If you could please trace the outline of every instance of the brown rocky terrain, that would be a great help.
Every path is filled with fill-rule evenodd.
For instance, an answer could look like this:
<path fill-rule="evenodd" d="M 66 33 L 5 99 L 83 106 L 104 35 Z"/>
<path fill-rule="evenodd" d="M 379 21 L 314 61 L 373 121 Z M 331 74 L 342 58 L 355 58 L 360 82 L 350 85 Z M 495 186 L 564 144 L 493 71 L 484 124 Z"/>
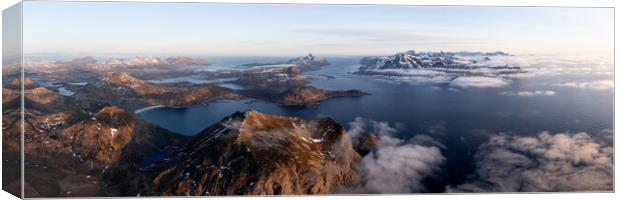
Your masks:
<path fill-rule="evenodd" d="M 238 82 L 249 88 L 239 92 L 212 84 L 154 84 L 134 77 L 127 73 L 121 72 L 110 73 L 101 77 L 101 81 L 80 88 L 77 93 L 78 98 L 85 98 L 94 100 L 105 99 L 112 104 L 121 105 L 128 110 L 136 110 L 144 107 L 157 105 L 174 106 L 187 106 L 207 103 L 219 100 L 249 98 L 275 103 L 286 106 L 315 106 L 320 102 L 333 97 L 359 97 L 367 94 L 359 90 L 337 91 L 332 91 L 320 89 L 309 86 L 304 86 L 307 82 L 300 74 L 299 70 L 293 67 L 273 69 L 267 72 L 253 72 L 248 75 L 244 75 Z"/>
<path fill-rule="evenodd" d="M 357 140 L 355 141 L 354 148 L 361 156 L 364 156 L 373 151 L 377 149 L 381 143 L 380 138 L 375 134 L 371 132 L 367 132 L 369 133 L 363 133 L 361 137 Z"/>
<path fill-rule="evenodd" d="M 283 105 L 290 106 L 316 106 L 320 102 L 329 98 L 338 97 L 357 97 L 362 96 L 367 94 L 359 90 L 335 91 L 331 91 L 320 89 L 313 87 L 309 86 L 305 86 L 301 87 L 294 88 L 280 95 L 279 103 Z"/>
<path fill-rule="evenodd" d="M 21 77 L 19 78 L 17 78 L 12 81 L 11 80 L 11 85 L 16 86 L 18 86 L 23 83 L 25 85 L 30 85 L 34 83 L 31 79 L 27 78 L 22 79 Z"/>
<path fill-rule="evenodd" d="M 242 85 L 247 89 L 240 91 L 244 96 L 269 102 L 275 103 L 286 106 L 305 106 L 312 107 L 317 105 L 322 101 L 335 97 L 360 97 L 368 94 L 359 90 L 333 91 L 316 88 L 311 86 L 307 86 L 309 79 L 303 75 L 298 67 L 278 67 L 266 70 L 256 70 L 243 73 L 242 75 L 235 83 Z"/>
<path fill-rule="evenodd" d="M 20 174 L 21 105 L 20 88 L 24 82 L 24 136 L 26 163 L 25 190 L 29 197 L 94 196 L 179 195 L 272 194 L 325 194 L 351 183 L 357 174 L 353 166 L 360 159 L 343 127 L 328 118 L 314 121 L 288 117 L 268 115 L 252 111 L 232 115 L 227 120 L 212 126 L 193 138 L 183 137 L 146 122 L 132 112 L 151 105 L 188 106 L 207 103 L 223 99 L 251 98 L 288 106 L 312 106 L 331 97 L 365 95 L 360 91 L 329 91 L 307 86 L 308 80 L 298 67 L 282 67 L 244 72 L 239 83 L 248 88 L 239 92 L 212 84 L 155 84 L 133 77 L 126 68 L 121 72 L 85 71 L 79 67 L 71 68 L 62 66 L 94 66 L 102 64 L 91 57 L 60 62 L 41 62 L 37 73 L 55 73 L 54 84 L 57 80 L 76 93 L 71 96 L 62 96 L 52 87 L 43 87 L 29 79 L 17 79 L 3 86 L 3 155 L 7 164 L 3 171 L 3 187 L 19 189 L 20 177 L 9 174 Z M 181 57 L 165 59 L 153 58 L 121 60 L 119 66 L 130 69 L 151 68 L 162 62 L 173 69 L 203 61 Z M 174 150 L 174 157 L 147 168 L 140 165 L 145 156 Z M 82 82 L 82 79 L 57 79 L 69 74 L 90 77 L 87 84 L 70 88 L 71 82 Z M 139 174 L 134 180 L 127 180 L 127 174 Z M 54 71 L 54 67 L 65 70 Z"/>
<path fill-rule="evenodd" d="M 214 85 L 207 84 L 203 85 L 167 85 L 153 84 L 136 78 L 126 73 L 120 72 L 114 72 L 102 76 L 100 81 L 94 84 L 90 84 L 82 88 L 78 92 L 79 98 L 106 99 L 113 104 L 120 105 L 131 110 L 134 110 L 143 107 L 156 105 L 177 106 L 186 106 L 206 103 L 217 100 L 226 99 L 237 99 L 242 96 L 232 90 Z"/>
<path fill-rule="evenodd" d="M 25 98 L 26 98 L 34 102 L 41 104 L 48 104 L 57 100 L 62 96 L 58 94 L 57 93 L 43 87 L 35 87 L 37 88 L 30 89 L 26 89 L 24 92 Z"/>
<path fill-rule="evenodd" d="M 285 90 L 292 87 L 297 87 L 305 85 L 309 82 L 305 77 L 301 75 L 301 70 L 297 67 L 292 66 L 290 67 L 280 67 L 265 69 L 250 70 L 243 72 L 239 78 L 235 83 L 245 86 L 246 88 L 250 88 L 260 90 Z"/>
<path fill-rule="evenodd" d="M 21 94 L 20 94 L 19 90 L 13 90 L 5 88 L 2 88 L 2 97 L 3 95 L 2 101 L 3 103 L 12 101 L 20 97 Z"/>
<path fill-rule="evenodd" d="M 90 96 L 63 96 L 32 83 L 26 87 L 24 124 L 26 185 L 27 197 L 90 196 L 180 195 L 273 194 L 321 194 L 330 193 L 353 182 L 356 176 L 354 166 L 360 159 L 344 129 L 339 124 L 328 118 L 315 121 L 287 117 L 267 115 L 253 111 L 235 114 L 223 121 L 208 128 L 197 136 L 188 139 L 147 123 L 122 107 L 110 105 Z M 19 161 L 20 131 L 19 98 L 3 99 L 3 150 L 7 165 L 4 173 L 19 173 Z M 134 97 L 138 99 L 163 90 L 178 89 L 173 86 L 151 84 L 122 73 L 102 78 L 121 98 Z M 139 164 L 145 156 L 167 150 L 175 150 L 174 158 L 145 169 Z M 5 176 L 4 187 L 18 186 L 20 176 Z M 16 88 L 6 87 L 3 91 L 11 94 L 18 93 Z M 139 174 L 138 178 L 127 180 L 127 174 Z M 123 91 L 133 95 L 121 95 Z"/>
<path fill-rule="evenodd" d="M 184 149 L 174 152 L 173 156 L 143 170 L 139 192 L 142 195 L 154 196 L 159 195 L 269 195 L 318 194 L 332 193 L 337 189 L 353 182 L 356 176 L 354 166 L 360 159 L 360 155 L 354 150 L 350 139 L 344 128 L 331 119 L 307 120 L 291 117 L 269 115 L 253 111 L 242 113 L 236 113 L 209 127 L 190 140 Z"/>
<path fill-rule="evenodd" d="M 115 106 L 108 106 L 63 96 L 47 101 L 40 99 L 50 99 L 49 96 L 58 96 L 55 92 L 45 89 L 43 96 L 34 91 L 30 96 L 28 90 L 37 91 L 40 87 L 33 84 L 27 87 L 26 92 L 24 109 L 24 140 L 26 197 L 91 196 L 98 196 L 102 195 L 104 173 L 110 169 L 120 166 L 130 166 L 143 156 L 157 152 L 162 148 L 184 138 L 152 124 L 146 123 L 132 113 Z M 20 174 L 21 120 L 19 98 L 6 99 L 6 95 L 3 101 L 3 155 L 5 166 L 3 170 L 3 187 L 15 194 L 19 194 L 19 187 L 20 177 L 13 174 Z M 7 86 L 2 92 L 20 93 L 18 89 Z"/>

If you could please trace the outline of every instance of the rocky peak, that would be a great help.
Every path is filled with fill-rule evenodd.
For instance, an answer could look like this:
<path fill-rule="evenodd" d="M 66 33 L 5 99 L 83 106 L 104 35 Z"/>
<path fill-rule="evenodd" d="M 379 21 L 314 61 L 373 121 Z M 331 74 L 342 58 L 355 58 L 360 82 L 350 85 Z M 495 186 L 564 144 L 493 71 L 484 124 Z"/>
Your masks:
<path fill-rule="evenodd" d="M 144 81 L 136 78 L 127 73 L 123 72 L 113 72 L 105 75 L 101 78 L 102 80 L 112 84 L 128 86 L 133 88 L 139 86 L 140 86 L 148 83 Z"/>
<path fill-rule="evenodd" d="M 98 113 L 95 114 L 95 117 L 100 123 L 109 125 L 110 126 L 123 126 L 129 123 L 134 120 L 132 116 L 126 111 L 116 106 L 108 106 L 110 107 L 105 107 L 101 109 Z"/>
<path fill-rule="evenodd" d="M 351 141 L 344 128 L 329 118 L 318 120 L 306 120 L 298 118 L 270 115 L 251 110 L 243 113 L 236 113 L 209 127 L 193 138 L 184 150 L 173 153 L 173 157 L 150 167 L 152 174 L 142 182 L 152 184 L 141 194 L 154 195 L 238 195 L 242 194 L 259 195 L 290 194 L 321 194 L 334 192 L 338 188 L 349 183 L 356 174 L 352 165 L 361 158 L 353 149 Z"/>
<path fill-rule="evenodd" d="M 292 59 L 288 61 L 289 64 L 293 64 L 297 66 L 303 71 L 307 71 L 319 69 L 320 67 L 325 66 L 330 64 L 326 59 L 317 57 L 313 55 L 311 53 L 307 55 L 306 56 Z"/>
<path fill-rule="evenodd" d="M 165 59 L 165 61 L 171 65 L 177 66 L 181 66 L 200 65 L 207 65 L 212 64 L 212 62 L 202 59 L 195 59 L 190 57 L 182 56 L 178 56 L 176 57 L 170 57 Z"/>
<path fill-rule="evenodd" d="M 26 86 L 34 84 L 34 81 L 29 78 L 23 78 L 23 80 L 20 76 L 20 78 L 17 78 L 12 81 L 11 80 L 11 85 L 14 86 L 21 86 L 22 83 Z"/>
<path fill-rule="evenodd" d="M 90 119 L 85 119 L 65 129 L 60 132 L 60 141 L 71 148 L 71 150 L 80 160 L 85 161 L 90 160 L 94 162 L 108 165 L 116 163 L 120 158 L 123 148 L 132 140 L 136 119 L 128 112 L 116 106 L 103 108 Z"/>
<path fill-rule="evenodd" d="M 361 156 L 364 156 L 371 152 L 376 150 L 380 144 L 381 143 L 380 138 L 374 133 L 370 132 L 362 134 L 356 141 L 353 142 L 355 143 L 354 148 Z"/>
<path fill-rule="evenodd" d="M 32 89 L 27 89 L 24 91 L 24 95 L 26 99 L 33 101 L 40 104 L 48 104 L 57 100 L 62 97 L 60 95 L 55 92 L 50 90 L 43 87 L 36 87 Z"/>

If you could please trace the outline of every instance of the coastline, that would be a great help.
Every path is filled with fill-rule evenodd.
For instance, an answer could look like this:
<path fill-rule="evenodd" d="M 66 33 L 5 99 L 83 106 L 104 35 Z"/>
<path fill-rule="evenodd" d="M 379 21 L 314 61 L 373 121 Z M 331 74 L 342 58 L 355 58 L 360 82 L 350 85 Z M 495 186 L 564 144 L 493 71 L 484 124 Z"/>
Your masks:
<path fill-rule="evenodd" d="M 147 111 L 153 109 L 164 107 L 166 106 L 162 105 L 154 105 L 156 106 L 151 106 L 138 109 L 135 111 L 134 112 L 135 114 L 139 114 L 145 111 Z"/>

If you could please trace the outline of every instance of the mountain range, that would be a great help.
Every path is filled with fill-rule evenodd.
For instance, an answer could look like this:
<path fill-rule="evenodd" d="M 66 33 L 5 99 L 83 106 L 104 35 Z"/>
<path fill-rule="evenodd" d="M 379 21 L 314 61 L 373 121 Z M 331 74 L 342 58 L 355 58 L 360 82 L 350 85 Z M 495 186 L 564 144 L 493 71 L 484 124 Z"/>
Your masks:
<path fill-rule="evenodd" d="M 101 60 L 98 60 L 91 56 L 87 56 L 66 61 L 50 60 L 33 61 L 29 60 L 24 60 L 24 68 L 30 71 L 51 73 L 59 70 L 62 71 L 79 69 L 82 70 L 97 70 L 95 71 L 131 68 L 141 68 L 156 67 L 160 69 L 176 69 L 180 67 L 198 65 L 210 65 L 214 63 L 203 59 L 186 57 L 184 56 L 162 58 L 154 56 L 138 56 L 130 58 L 113 58 Z"/>
<path fill-rule="evenodd" d="M 307 55 L 302 57 L 294 58 L 287 61 L 283 61 L 267 63 L 251 63 L 240 65 L 238 66 L 240 67 L 244 67 L 248 68 L 252 67 L 269 66 L 286 65 L 293 66 L 298 68 L 302 71 L 312 71 L 320 69 L 323 66 L 330 65 L 330 64 L 325 58 L 321 58 L 317 57 L 310 53 L 310 54 Z"/>
<path fill-rule="evenodd" d="M 488 57 L 499 56 L 509 56 L 509 54 L 500 51 L 488 53 L 474 52 L 418 52 L 411 50 L 397 53 L 395 55 L 382 57 L 365 57 L 360 60 L 360 71 L 391 69 L 410 69 L 433 68 L 465 68 L 479 66 L 491 59 Z"/>

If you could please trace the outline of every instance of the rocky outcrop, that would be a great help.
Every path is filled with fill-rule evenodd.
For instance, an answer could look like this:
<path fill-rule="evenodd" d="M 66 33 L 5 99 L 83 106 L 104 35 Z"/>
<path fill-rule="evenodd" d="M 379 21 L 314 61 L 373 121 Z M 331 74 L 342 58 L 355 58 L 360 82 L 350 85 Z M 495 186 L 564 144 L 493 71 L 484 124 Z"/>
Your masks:
<path fill-rule="evenodd" d="M 335 91 L 324 90 L 309 86 L 305 86 L 301 87 L 294 88 L 280 95 L 279 103 L 283 105 L 290 106 L 314 106 L 318 105 L 322 101 L 334 97 L 357 97 L 362 96 L 367 94 L 359 90 Z"/>
<path fill-rule="evenodd" d="M 298 67 L 303 71 L 309 71 L 318 70 L 322 67 L 330 64 L 326 59 L 317 57 L 313 55 L 311 53 L 307 55 L 306 56 L 292 59 L 287 62 L 288 63 L 292 64 Z"/>
<path fill-rule="evenodd" d="M 288 67 L 280 67 L 267 69 L 247 70 L 241 74 L 238 80 L 234 81 L 234 83 L 241 85 L 249 89 L 260 90 L 281 91 L 286 90 L 292 87 L 297 87 L 305 85 L 310 81 L 305 77 L 301 75 L 301 71 L 298 67 L 290 66 Z"/>
<path fill-rule="evenodd" d="M 43 87 L 35 87 L 37 88 L 29 89 L 25 89 L 24 94 L 25 98 L 40 104 L 48 104 L 53 102 L 61 98 L 61 95 L 60 95 L 55 92 L 50 90 Z"/>
<path fill-rule="evenodd" d="M 10 102 L 15 100 L 19 98 L 21 94 L 20 94 L 19 90 L 15 90 L 4 88 L 2 88 L 2 103 Z"/>
<path fill-rule="evenodd" d="M 98 163 L 109 164 L 114 164 L 119 160 L 122 150 L 132 139 L 136 121 L 131 114 L 116 106 L 103 108 L 90 119 L 75 124 L 61 131 L 58 135 L 59 141 L 70 148 L 72 152 L 78 156 L 82 160 L 93 160 Z"/>
<path fill-rule="evenodd" d="M 29 85 L 34 84 L 34 81 L 30 80 L 32 79 L 27 78 L 21 79 L 23 78 L 17 78 L 12 81 L 11 80 L 11 85 L 16 87 L 22 85 L 20 84 Z"/>
<path fill-rule="evenodd" d="M 330 118 L 313 121 L 296 118 L 263 114 L 255 111 L 249 111 L 244 113 L 236 113 L 209 127 L 190 140 L 184 149 L 171 153 L 169 157 L 143 170 L 145 174 L 141 182 L 144 187 L 139 191 L 141 195 L 243 195 L 261 195 L 324 194 L 333 192 L 338 188 L 348 184 L 357 176 L 353 165 L 360 160 L 360 155 L 353 149 L 351 141 L 344 128 Z"/>
<path fill-rule="evenodd" d="M 373 151 L 377 150 L 381 142 L 379 137 L 375 134 L 370 132 L 368 133 L 363 133 L 363 135 L 355 141 L 354 142 L 354 149 L 362 156 L 364 156 Z"/>
<path fill-rule="evenodd" d="M 367 94 L 359 90 L 333 91 L 316 88 L 311 86 L 306 86 L 310 81 L 302 73 L 299 67 L 287 67 L 282 67 L 272 68 L 268 70 L 251 70 L 243 74 L 235 83 L 242 85 L 247 88 L 239 92 L 247 97 L 288 106 L 307 106 L 312 107 L 317 105 L 322 101 L 326 100 L 333 97 L 359 97 Z"/>

